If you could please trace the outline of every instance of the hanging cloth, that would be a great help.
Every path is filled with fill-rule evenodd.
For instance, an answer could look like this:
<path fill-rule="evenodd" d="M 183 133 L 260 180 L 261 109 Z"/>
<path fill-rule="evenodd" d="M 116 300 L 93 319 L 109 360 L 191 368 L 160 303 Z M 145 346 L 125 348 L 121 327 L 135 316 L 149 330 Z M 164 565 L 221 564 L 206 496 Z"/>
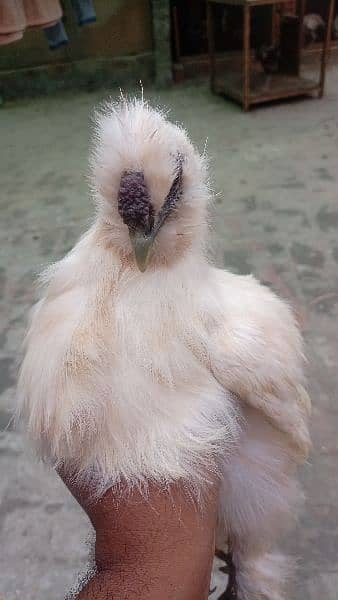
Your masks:
<path fill-rule="evenodd" d="M 92 0 L 72 0 L 72 6 L 79 26 L 83 26 L 96 21 L 96 12 Z M 59 22 L 52 26 L 44 29 L 45 34 L 48 41 L 49 47 L 51 50 L 55 50 L 69 43 L 69 39 L 63 24 L 62 19 Z"/>
<path fill-rule="evenodd" d="M 49 27 L 44 28 L 44 32 L 48 42 L 49 47 L 51 50 L 55 50 L 69 43 L 69 39 L 62 20 L 60 19 L 57 23 Z"/>
<path fill-rule="evenodd" d="M 59 0 L 1 0 L 0 5 L 0 45 L 6 44 L 22 39 L 25 29 L 32 27 L 49 27 L 56 24 L 62 18 L 62 9 Z"/>
<path fill-rule="evenodd" d="M 92 0 L 72 0 L 72 5 L 77 18 L 78 26 L 82 26 L 96 21 L 96 14 L 94 6 Z"/>
<path fill-rule="evenodd" d="M 26 17 L 22 0 L 3 0 L 0 4 L 0 44 L 3 45 L 13 42 L 22 38 L 25 29 L 27 25 Z"/>

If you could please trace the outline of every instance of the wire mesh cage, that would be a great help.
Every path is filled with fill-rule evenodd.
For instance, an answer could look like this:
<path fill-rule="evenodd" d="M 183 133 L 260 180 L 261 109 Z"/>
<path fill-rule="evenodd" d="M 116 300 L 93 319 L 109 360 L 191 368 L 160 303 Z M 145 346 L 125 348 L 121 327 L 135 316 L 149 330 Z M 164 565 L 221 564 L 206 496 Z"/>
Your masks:
<path fill-rule="evenodd" d="M 321 27 L 316 27 L 321 50 L 321 57 L 319 73 L 313 73 L 309 76 L 302 73 L 301 66 L 304 48 L 308 42 L 306 25 L 308 14 L 305 0 L 299 0 L 295 5 L 287 0 L 208 0 L 208 32 L 211 85 L 213 91 L 230 97 L 239 102 L 247 110 L 254 104 L 291 97 L 311 95 L 316 93 L 321 97 L 324 91 L 325 77 L 335 16 L 335 0 L 326 0 L 323 10 L 324 17 L 319 17 Z M 221 27 L 224 37 L 237 38 L 238 47 L 229 52 L 219 42 Z M 234 28 L 234 18 L 237 13 L 237 26 Z"/>

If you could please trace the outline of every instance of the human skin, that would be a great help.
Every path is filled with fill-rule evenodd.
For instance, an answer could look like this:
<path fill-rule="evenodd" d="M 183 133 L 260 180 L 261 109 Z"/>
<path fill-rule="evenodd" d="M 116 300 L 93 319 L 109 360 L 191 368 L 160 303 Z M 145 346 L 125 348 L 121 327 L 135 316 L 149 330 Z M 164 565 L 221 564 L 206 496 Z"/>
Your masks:
<path fill-rule="evenodd" d="M 168 489 L 164 490 L 153 484 L 148 484 L 146 492 L 136 488 L 125 493 L 123 489 L 109 489 L 100 500 L 92 501 L 92 491 L 74 484 L 64 473 L 60 473 L 65 483 L 87 514 L 92 523 L 96 533 L 95 558 L 97 573 L 78 594 L 75 600 L 206 600 L 208 596 L 212 561 L 214 553 L 214 542 L 218 496 L 218 483 L 214 481 L 206 485 L 202 507 L 198 507 L 182 482 L 171 485 Z"/>

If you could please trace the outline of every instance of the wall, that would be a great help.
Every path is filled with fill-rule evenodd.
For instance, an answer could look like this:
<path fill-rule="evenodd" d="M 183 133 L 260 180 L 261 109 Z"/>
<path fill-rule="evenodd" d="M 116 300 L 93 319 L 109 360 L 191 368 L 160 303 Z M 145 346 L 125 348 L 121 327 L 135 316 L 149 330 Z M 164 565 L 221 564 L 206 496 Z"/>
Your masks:
<path fill-rule="evenodd" d="M 97 16 L 97 22 L 83 27 L 77 25 L 70 1 L 65 0 L 64 22 L 70 41 L 69 45 L 54 51 L 50 51 L 44 34 L 43 29 L 27 30 L 22 40 L 7 46 L 0 46 L 0 69 L 12 69 L 51 63 L 64 62 L 92 57 L 102 57 L 141 53 L 152 49 L 151 17 L 150 0 L 95 0 L 95 5 Z"/>
<path fill-rule="evenodd" d="M 64 22 L 70 42 L 68 45 L 53 51 L 49 49 L 43 30 L 39 29 L 26 31 L 22 40 L 9 45 L 0 47 L 0 93 L 6 97 L 39 93 L 50 93 L 59 88 L 78 87 L 96 87 L 106 83 L 110 85 L 137 81 L 141 78 L 145 81 L 154 76 L 151 0 L 94 0 L 97 16 L 97 22 L 83 27 L 77 25 L 70 0 L 64 0 L 65 16 Z"/>

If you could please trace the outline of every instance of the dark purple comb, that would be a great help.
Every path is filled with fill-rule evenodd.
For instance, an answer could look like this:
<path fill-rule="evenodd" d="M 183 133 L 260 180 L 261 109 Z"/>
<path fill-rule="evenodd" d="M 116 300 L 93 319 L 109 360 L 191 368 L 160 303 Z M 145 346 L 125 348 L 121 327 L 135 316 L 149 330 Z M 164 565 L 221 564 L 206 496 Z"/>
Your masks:
<path fill-rule="evenodd" d="M 118 201 L 118 207 L 119 213 L 124 223 L 132 230 L 142 229 L 146 232 L 151 231 L 154 221 L 154 210 L 150 200 L 149 193 L 145 181 L 143 172 L 137 171 L 125 171 L 121 177 Z"/>
<path fill-rule="evenodd" d="M 178 201 L 181 197 L 183 192 L 182 186 L 183 164 L 183 157 L 179 154 L 177 158 L 176 174 L 168 194 L 157 216 L 156 221 L 154 221 L 154 210 L 146 184 L 143 172 L 139 171 L 124 171 L 121 177 L 118 201 L 118 207 L 119 213 L 123 221 L 131 231 L 143 231 L 145 236 L 151 236 L 155 237 L 164 222 L 169 215 L 176 207 Z"/>

